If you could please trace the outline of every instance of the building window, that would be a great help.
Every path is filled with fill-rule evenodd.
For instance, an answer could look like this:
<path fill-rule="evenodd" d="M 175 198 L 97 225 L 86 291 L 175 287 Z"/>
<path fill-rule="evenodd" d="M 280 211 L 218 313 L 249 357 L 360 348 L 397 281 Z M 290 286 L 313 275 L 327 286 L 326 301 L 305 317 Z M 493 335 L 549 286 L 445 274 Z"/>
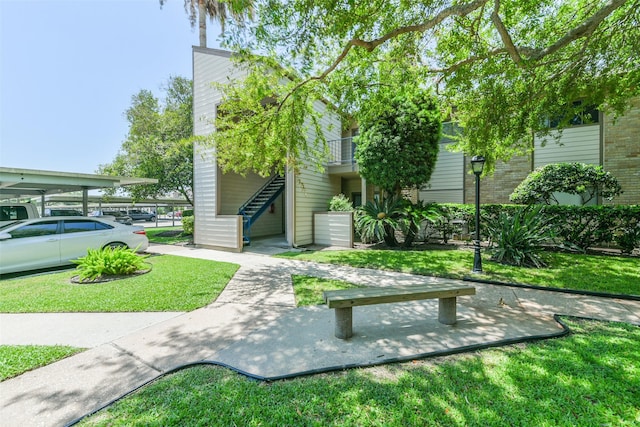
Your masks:
<path fill-rule="evenodd" d="M 596 107 L 592 105 L 579 108 L 583 105 L 581 101 L 576 101 L 573 106 L 575 113 L 567 122 L 567 126 L 575 126 L 599 123 L 599 111 Z M 546 126 L 550 128 L 554 128 L 558 127 L 560 123 L 566 120 L 567 115 L 561 115 L 556 117 L 546 118 Z"/>

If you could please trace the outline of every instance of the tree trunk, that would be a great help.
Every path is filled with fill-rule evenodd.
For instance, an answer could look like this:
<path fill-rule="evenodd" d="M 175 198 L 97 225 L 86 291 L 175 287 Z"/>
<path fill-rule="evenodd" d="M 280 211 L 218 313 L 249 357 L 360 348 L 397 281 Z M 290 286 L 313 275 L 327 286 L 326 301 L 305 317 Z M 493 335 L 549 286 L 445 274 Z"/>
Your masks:
<path fill-rule="evenodd" d="M 404 247 L 409 248 L 412 246 L 413 242 L 415 239 L 420 230 L 420 225 L 415 223 L 416 222 L 412 221 L 408 227 L 407 233 L 403 244 Z"/>
<path fill-rule="evenodd" d="M 199 35 L 200 47 L 206 47 L 207 43 L 206 38 L 207 38 L 206 29 L 206 17 L 205 0 L 198 0 L 198 7 L 199 29 Z"/>
<path fill-rule="evenodd" d="M 384 240 L 386 245 L 390 247 L 396 247 L 398 246 L 398 242 L 395 235 L 395 229 L 391 226 L 389 224 L 385 224 L 384 226 L 385 230 Z"/>

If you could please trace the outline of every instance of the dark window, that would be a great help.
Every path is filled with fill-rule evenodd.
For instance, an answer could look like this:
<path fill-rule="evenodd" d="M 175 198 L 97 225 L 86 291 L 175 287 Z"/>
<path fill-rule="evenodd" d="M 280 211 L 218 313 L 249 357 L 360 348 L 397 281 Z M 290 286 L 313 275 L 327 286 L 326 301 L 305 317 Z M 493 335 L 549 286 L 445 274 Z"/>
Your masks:
<path fill-rule="evenodd" d="M 29 218 L 26 207 L 22 206 L 2 206 L 0 209 L 0 221 L 20 220 Z"/>
<path fill-rule="evenodd" d="M 573 106 L 575 113 L 568 121 L 568 126 L 574 126 L 598 123 L 599 121 L 599 110 L 594 106 L 590 106 L 580 107 L 583 105 L 578 100 Z M 566 119 L 566 115 L 562 116 L 558 116 L 548 119 L 548 126 L 551 128 L 555 128 Z"/>
<path fill-rule="evenodd" d="M 63 227 L 63 233 L 71 233 L 82 232 L 111 229 L 112 227 L 107 224 L 101 222 L 88 220 L 65 220 Z"/>
<path fill-rule="evenodd" d="M 58 226 L 58 221 L 49 221 L 47 222 L 43 222 L 32 224 L 28 224 L 22 227 L 20 227 L 8 233 L 14 238 L 20 238 L 40 236 L 51 235 L 56 234 Z"/>
<path fill-rule="evenodd" d="M 46 214 L 45 216 L 82 216 L 84 215 L 80 212 L 76 210 L 68 209 L 48 209 L 48 215 Z"/>

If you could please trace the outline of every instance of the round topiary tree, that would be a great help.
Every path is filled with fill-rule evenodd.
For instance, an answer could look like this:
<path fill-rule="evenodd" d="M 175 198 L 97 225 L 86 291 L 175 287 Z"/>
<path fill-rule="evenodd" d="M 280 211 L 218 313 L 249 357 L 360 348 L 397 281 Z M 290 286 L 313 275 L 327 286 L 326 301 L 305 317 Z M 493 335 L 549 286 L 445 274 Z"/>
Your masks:
<path fill-rule="evenodd" d="M 378 104 L 379 109 L 373 113 L 365 114 L 360 120 L 361 133 L 356 139 L 356 148 L 355 157 L 361 174 L 368 182 L 378 186 L 391 195 L 399 196 L 402 189 L 419 187 L 429 181 L 437 160 L 441 127 L 440 114 L 435 101 L 430 92 L 418 89 L 396 95 L 383 104 Z"/>
<path fill-rule="evenodd" d="M 582 205 L 586 204 L 598 195 L 606 199 L 611 200 L 622 193 L 622 189 L 616 178 L 612 176 L 609 172 L 605 172 L 601 166 L 579 163 L 557 163 L 543 166 L 530 173 L 516 188 L 510 196 L 510 200 L 514 203 L 523 204 L 559 204 L 556 193 L 566 193 L 580 196 Z"/>

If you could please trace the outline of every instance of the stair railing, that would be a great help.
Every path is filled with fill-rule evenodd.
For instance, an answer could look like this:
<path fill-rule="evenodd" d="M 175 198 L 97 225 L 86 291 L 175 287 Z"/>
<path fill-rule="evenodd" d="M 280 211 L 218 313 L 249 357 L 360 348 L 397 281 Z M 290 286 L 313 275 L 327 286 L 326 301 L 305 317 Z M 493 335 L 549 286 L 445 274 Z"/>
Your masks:
<path fill-rule="evenodd" d="M 241 206 L 238 211 L 238 215 L 245 215 L 245 211 L 248 205 L 252 203 L 265 189 L 273 183 L 276 179 L 281 178 L 279 175 L 274 175 Z"/>

